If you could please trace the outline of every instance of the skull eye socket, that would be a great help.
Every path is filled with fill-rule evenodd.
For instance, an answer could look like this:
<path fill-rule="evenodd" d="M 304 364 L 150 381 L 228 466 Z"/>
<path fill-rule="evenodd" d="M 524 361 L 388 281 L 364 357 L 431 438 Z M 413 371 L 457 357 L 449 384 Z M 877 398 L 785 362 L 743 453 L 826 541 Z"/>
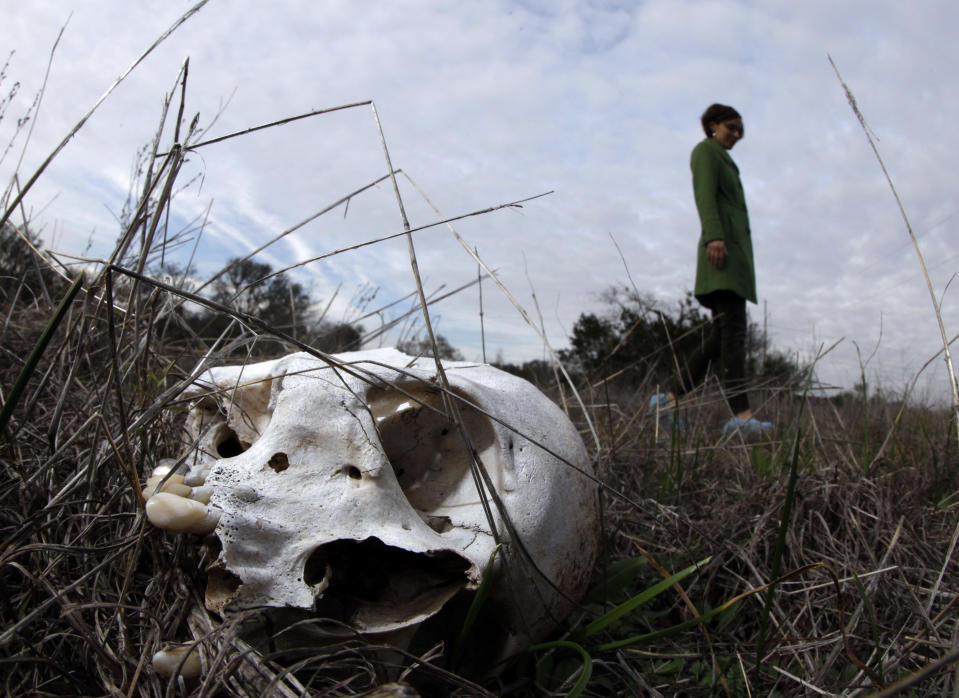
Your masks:
<path fill-rule="evenodd" d="M 477 496 L 469 474 L 472 458 L 463 436 L 447 416 L 440 392 L 415 383 L 414 385 L 401 386 L 402 390 L 372 390 L 369 395 L 371 409 L 376 420 L 381 443 L 402 489 L 413 507 L 421 512 L 433 512 L 439 507 L 476 501 Z M 495 464 L 492 454 L 495 436 L 491 421 L 484 414 L 461 402 L 459 408 L 464 429 L 475 452 L 490 470 Z"/>
<path fill-rule="evenodd" d="M 220 439 L 216 447 L 217 454 L 222 458 L 231 458 L 242 454 L 246 449 L 242 444 L 234 431 L 230 430 L 221 441 Z"/>
<path fill-rule="evenodd" d="M 255 381 L 239 386 L 228 395 L 222 395 L 218 400 L 208 396 L 201 400 L 194 408 L 200 418 L 200 428 L 208 420 L 214 420 L 212 442 L 218 458 L 231 458 L 241 455 L 265 432 L 271 420 L 272 412 L 269 402 L 273 381 L 269 379 Z"/>

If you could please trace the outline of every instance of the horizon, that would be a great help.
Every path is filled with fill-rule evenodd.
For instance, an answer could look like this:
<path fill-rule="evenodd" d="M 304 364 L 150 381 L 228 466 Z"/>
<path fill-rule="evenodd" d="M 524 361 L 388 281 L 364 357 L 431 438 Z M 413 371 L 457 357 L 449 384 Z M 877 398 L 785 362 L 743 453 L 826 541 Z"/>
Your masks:
<path fill-rule="evenodd" d="M 53 163 L 27 198 L 28 214 L 47 246 L 72 254 L 105 255 L 116 236 L 137 149 L 153 137 L 162 99 L 189 55 L 185 124 L 198 112 L 205 137 L 215 137 L 290 116 L 370 99 L 375 103 L 394 167 L 403 169 L 443 213 L 438 214 L 404 178 L 399 183 L 412 228 L 552 191 L 551 195 L 456 222 L 453 227 L 499 276 L 558 348 L 565 346 L 577 316 L 603 309 L 599 296 L 611 284 L 632 285 L 670 306 L 691 288 L 697 224 L 688 174 L 688 153 L 702 135 L 697 116 L 712 100 L 733 104 L 744 116 L 747 137 L 731 152 L 741 171 L 755 237 L 760 303 L 750 308 L 752 321 L 767 325 L 773 348 L 811 358 L 819 348 L 841 342 L 821 364 L 821 380 L 847 389 L 860 380 L 860 357 L 871 383 L 902 390 L 941 347 L 935 311 L 893 196 L 826 56 L 831 54 L 867 120 L 923 248 L 948 333 L 959 308 L 949 287 L 959 261 L 949 230 L 957 212 L 950 154 L 959 143 L 949 118 L 958 96 L 943 70 L 959 56 L 951 38 L 959 10 L 944 1 L 918 7 L 771 4 L 758 10 L 736 0 L 680 5 L 659 0 L 645 3 L 510 3 L 455 6 L 425 2 L 402 9 L 362 3 L 332 3 L 304 10 L 294 4 L 210 3 L 163 42 L 108 99 Z M 387 172 L 373 114 L 356 106 L 196 150 L 179 182 L 197 180 L 177 197 L 173 233 L 211 213 L 199 247 L 199 276 L 250 250 Z M 0 164 L 5 188 L 15 169 L 26 178 L 124 69 L 190 5 L 122 8 L 108 2 L 40 2 L 10 10 L 10 56 L 0 94 L 21 82 L 0 123 L 0 144 L 17 139 Z M 298 268 L 290 276 L 344 318 L 413 291 L 406 243 L 399 238 Z M 403 229 L 391 186 L 385 182 L 290 235 L 258 257 L 276 269 Z M 513 363 L 543 357 L 543 345 L 505 298 L 484 280 L 483 293 L 487 358 L 500 352 Z M 427 293 L 444 292 L 476 279 L 476 262 L 438 226 L 413 235 Z M 471 361 L 481 356 L 476 286 L 431 310 L 439 331 Z M 21 167 L 16 168 L 27 133 L 12 130 L 39 90 L 55 38 L 66 22 Z M 951 397 L 944 365 L 938 360 L 920 376 L 916 396 Z M 734 41 L 718 41 L 714 27 L 726 26 Z"/>

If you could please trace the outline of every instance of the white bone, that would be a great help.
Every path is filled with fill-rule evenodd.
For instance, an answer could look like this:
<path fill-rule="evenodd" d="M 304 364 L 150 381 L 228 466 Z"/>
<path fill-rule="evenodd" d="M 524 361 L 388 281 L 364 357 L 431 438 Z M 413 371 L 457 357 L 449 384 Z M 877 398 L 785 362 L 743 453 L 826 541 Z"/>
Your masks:
<path fill-rule="evenodd" d="M 462 427 L 451 419 L 432 358 L 417 360 L 391 349 L 338 354 L 336 369 L 308 354 L 293 354 L 274 361 L 210 369 L 198 380 L 186 426 L 188 443 L 199 441 L 189 471 L 177 485 L 194 487 L 185 497 L 162 490 L 147 501 L 147 516 L 155 525 L 173 531 L 216 534 L 219 555 L 208 571 L 207 607 L 221 614 L 253 607 L 299 608 L 338 618 L 362 632 L 387 632 L 411 627 L 440 612 L 452 596 L 478 587 L 497 543 L 486 512 L 506 546 L 494 562 L 490 615 L 504 626 L 503 654 L 544 636 L 569 612 L 588 584 L 598 540 L 598 498 L 586 452 L 576 428 L 556 405 L 526 381 L 482 363 L 443 362 Z M 475 479 L 491 483 L 504 511 L 486 494 L 486 510 Z M 523 546 L 508 533 L 507 516 Z M 471 450 L 482 467 L 474 468 Z"/>
<path fill-rule="evenodd" d="M 149 498 L 146 503 L 146 512 L 148 520 L 157 527 L 175 533 L 188 533 L 204 535 L 211 533 L 216 527 L 219 517 L 219 513 L 200 502 L 167 492 L 160 492 Z"/>
<path fill-rule="evenodd" d="M 191 469 L 184 477 L 183 483 L 192 487 L 196 487 L 204 485 L 209 469 L 198 466 Z"/>
<path fill-rule="evenodd" d="M 143 496 L 147 499 L 157 493 L 157 488 L 160 487 L 159 491 L 174 494 L 185 497 L 190 497 L 192 488 L 183 484 L 184 476 L 175 474 L 168 477 L 164 483 L 164 476 L 158 476 L 154 470 L 154 475 L 147 479 L 147 483 L 143 491 Z M 159 485 L 162 481 L 162 486 Z"/>
<path fill-rule="evenodd" d="M 177 646 L 156 652 L 152 658 L 152 665 L 156 673 L 163 678 L 168 678 L 174 675 L 179 668 L 178 675 L 186 679 L 197 678 L 203 669 L 199 653 L 195 647 L 189 646 Z M 186 654 L 186 660 L 182 659 Z"/>
<path fill-rule="evenodd" d="M 209 486 L 196 486 L 191 489 L 190 498 L 207 505 L 210 501 L 211 496 L 213 492 L 213 488 Z"/>

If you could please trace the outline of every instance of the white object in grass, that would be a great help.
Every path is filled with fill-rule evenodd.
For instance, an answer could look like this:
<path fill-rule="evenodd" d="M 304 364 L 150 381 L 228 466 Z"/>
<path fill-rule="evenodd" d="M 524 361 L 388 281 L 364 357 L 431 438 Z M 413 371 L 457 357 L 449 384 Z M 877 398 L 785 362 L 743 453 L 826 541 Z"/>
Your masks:
<path fill-rule="evenodd" d="M 154 654 L 151 662 L 155 672 L 164 679 L 177 674 L 185 679 L 197 678 L 202 673 L 202 666 L 199 652 L 196 647 L 187 645 L 169 647 Z"/>
<path fill-rule="evenodd" d="M 167 468 L 151 485 L 162 489 L 147 500 L 148 516 L 154 525 L 176 532 L 213 533 L 206 599 L 208 609 L 222 614 L 257 607 L 292 608 L 339 620 L 363 633 L 380 633 L 415 627 L 434 616 L 441 620 L 450 600 L 475 591 L 488 571 L 491 591 L 483 618 L 492 625 L 499 657 L 544 637 L 573 607 L 589 581 L 598 541 L 598 497 L 584 444 L 566 414 L 529 382 L 485 364 L 444 361 L 449 393 L 444 393 L 435 362 L 388 349 L 335 355 L 329 363 L 302 352 L 262 363 L 214 368 L 204 373 L 188 393 L 194 400 L 186 425 L 188 439 L 196 448 L 184 458 L 191 467 L 180 479 Z M 207 492 L 208 505 L 198 499 L 196 492 Z M 491 555 L 503 543 L 490 570 Z"/>

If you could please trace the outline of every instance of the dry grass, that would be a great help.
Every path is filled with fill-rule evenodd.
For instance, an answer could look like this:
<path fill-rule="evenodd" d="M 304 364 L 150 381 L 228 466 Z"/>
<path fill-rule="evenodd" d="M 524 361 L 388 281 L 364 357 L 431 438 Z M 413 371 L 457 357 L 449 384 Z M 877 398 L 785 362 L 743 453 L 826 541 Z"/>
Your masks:
<path fill-rule="evenodd" d="M 725 410 L 717 395 L 702 394 L 686 410 L 687 432 L 656 440 L 654 419 L 645 409 L 646 386 L 636 390 L 603 386 L 583 393 L 602 445 L 597 471 L 608 488 L 604 501 L 605 548 L 596 583 L 621 560 L 644 556 L 671 573 L 709 555 L 708 566 L 683 582 L 685 596 L 672 589 L 582 644 L 593 659 L 593 674 L 585 695 L 655 691 L 662 695 L 863 695 L 910 677 L 956 645 L 959 574 L 952 558 L 956 532 L 957 469 L 947 410 L 908 406 L 886 401 L 808 399 L 767 389 L 754 394 L 780 428 L 774 440 L 750 443 L 716 438 Z M 239 635 L 240 619 L 222 623 L 202 609 L 204 582 L 198 548 L 189 538 L 166 535 L 146 524 L 138 487 L 160 458 L 177 452 L 178 391 L 209 348 L 191 339 L 177 339 L 176 296 L 142 285 L 140 314 L 121 312 L 108 302 L 107 287 L 116 301 L 134 290 L 131 282 L 107 284 L 105 279 L 77 295 L 34 372 L 0 443 L 2 541 L 0 571 L 4 691 L 9 695 L 354 695 L 395 678 L 398 669 L 420 666 L 409 679 L 446 693 L 478 694 L 479 688 L 443 669 L 443 652 L 427 657 L 385 655 L 356 636 L 276 662 L 268 647 L 252 650 Z M 47 288 L 6 288 L 0 382 L 12 386 L 65 286 L 47 279 Z M 781 571 L 804 570 L 780 583 L 772 594 L 763 655 L 756 655 L 765 595 L 751 595 L 703 628 L 687 628 L 650 642 L 603 650 L 604 643 L 667 628 L 769 582 L 796 437 L 796 484 Z M 578 666 L 556 649 L 522 661 L 486 687 L 493 693 L 533 695 L 569 691 Z M 203 684 L 168 685 L 153 673 L 149 657 L 167 641 L 202 640 L 208 670 Z M 608 603 L 618 602 L 651 586 L 663 576 L 650 564 L 609 593 Z M 954 682 L 946 665 L 911 690 L 913 695 L 945 695 Z M 605 609 L 594 603 L 568 621 L 573 634 Z"/>
<path fill-rule="evenodd" d="M 869 405 L 848 397 L 844 403 L 810 398 L 801 414 L 802 397 L 767 390 L 762 415 L 780 425 L 776 438 L 755 442 L 719 439 L 717 426 L 728 416 L 723 405 L 700 398 L 687 410 L 688 432 L 657 440 L 638 395 L 624 395 L 598 415 L 609 451 L 601 474 L 614 489 L 647 499 L 639 509 L 610 495 L 606 512 L 610 560 L 646 555 L 672 572 L 707 555 L 712 561 L 685 590 L 697 610 L 686 607 L 679 592 L 662 602 L 632 630 L 616 629 L 618 637 L 637 635 L 673 625 L 774 580 L 773 566 L 785 503 L 792 503 L 779 568 L 786 577 L 770 595 L 753 594 L 708 631 L 690 630 L 632 649 L 623 649 L 617 659 L 663 695 L 864 695 L 910 676 L 955 647 L 958 630 L 955 609 L 959 580 L 952 548 L 956 534 L 956 460 L 948 410 L 906 407 L 897 426 L 893 423 L 901 405 L 875 400 Z M 913 695 L 947 695 L 951 674 L 943 667 Z M 756 656 L 766 598 L 770 612 L 762 656 Z M 651 585 L 657 576 L 651 570 L 626 595 Z M 796 462 L 795 492 L 789 494 L 789 473 Z"/>
<path fill-rule="evenodd" d="M 959 482 L 948 411 L 878 399 L 850 398 L 841 403 L 764 387 L 753 394 L 763 416 L 779 425 L 775 438 L 757 443 L 717 437 L 725 407 L 716 392 L 707 390 L 685 408 L 686 431 L 657 438 L 657 426 L 645 406 L 654 386 L 583 382 L 571 414 L 598 447 L 594 466 L 604 485 L 603 553 L 595 575 L 597 589 L 556 636 L 563 641 L 525 655 L 495 679 L 464 678 L 445 668 L 449 648 L 438 647 L 417 656 L 372 645 L 344 629 L 323 628 L 329 643 L 279 655 L 270 638 L 254 647 L 243 630 L 244 618 L 217 619 L 203 609 L 202 553 L 191 537 L 166 535 L 147 524 L 140 487 L 159 459 L 178 452 L 179 394 L 201 366 L 221 361 L 237 349 L 192 336 L 176 310 L 187 293 L 148 278 L 149 262 L 178 237 L 164 233 L 162 223 L 183 151 L 154 145 L 143 193 L 112 260 L 68 302 L 58 323 L 49 321 L 69 286 L 50 271 L 50 259 L 30 257 L 31 272 L 2 280 L 0 374 L 6 423 L 0 438 L 0 677 L 6 695 L 214 696 L 219 695 L 343 696 L 361 694 L 401 677 L 436 695 L 896 695 L 956 695 L 959 575 L 954 558 Z M 154 673 L 149 659 L 170 640 L 202 644 L 205 672 L 201 681 L 163 680 Z M 668 575 L 709 557 L 708 564 L 595 633 L 585 628 L 615 604 L 638 596 Z M 277 351 L 298 348 L 260 318 L 241 317 L 250 334 L 277 338 Z M 49 341 L 32 367 L 29 356 L 47 330 Z M 689 621 L 729 605 L 700 626 Z"/>

